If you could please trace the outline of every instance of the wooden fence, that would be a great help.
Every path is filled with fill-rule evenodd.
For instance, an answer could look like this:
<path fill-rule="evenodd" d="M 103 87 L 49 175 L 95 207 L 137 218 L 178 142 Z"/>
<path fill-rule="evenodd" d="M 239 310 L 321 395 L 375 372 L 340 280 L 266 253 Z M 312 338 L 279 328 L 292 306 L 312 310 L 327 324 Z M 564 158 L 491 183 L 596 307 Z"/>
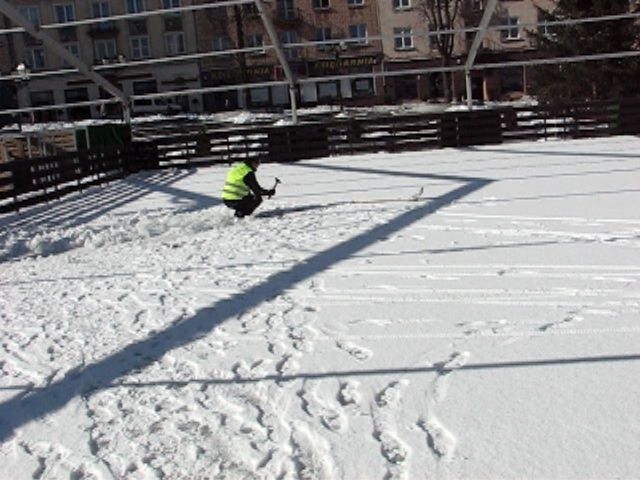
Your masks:
<path fill-rule="evenodd" d="M 69 193 L 114 180 L 142 170 L 158 168 L 156 149 L 152 143 L 133 143 L 127 147 L 95 152 L 88 151 L 78 152 L 68 152 L 48 157 L 17 160 L 0 164 L 0 212 L 5 212 L 40 203 L 60 197 Z"/>
<path fill-rule="evenodd" d="M 154 139 L 107 151 L 76 152 L 36 159 L 16 161 L 0 164 L 0 213 L 54 198 L 70 192 L 125 176 L 133 172 L 147 169 L 202 166 L 258 157 L 265 162 L 282 162 L 358 153 L 416 151 L 425 149 L 502 143 L 508 141 L 604 136 L 620 134 L 640 134 L 640 98 L 621 102 L 593 102 L 553 108 L 539 106 L 507 107 L 417 115 L 385 116 L 357 119 L 331 119 L 286 126 L 257 126 L 209 130 L 190 122 L 184 126 L 187 133 L 171 133 L 165 126 L 156 134 L 149 128 L 145 128 L 145 137 Z"/>

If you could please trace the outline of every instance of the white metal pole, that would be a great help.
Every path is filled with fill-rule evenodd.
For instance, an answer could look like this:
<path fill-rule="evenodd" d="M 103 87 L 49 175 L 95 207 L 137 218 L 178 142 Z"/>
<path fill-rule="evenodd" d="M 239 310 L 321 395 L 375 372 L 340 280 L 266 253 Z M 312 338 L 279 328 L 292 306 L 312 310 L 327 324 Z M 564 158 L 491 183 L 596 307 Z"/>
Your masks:
<path fill-rule="evenodd" d="M 472 92 L 471 71 L 478 51 L 486 34 L 488 26 L 497 4 L 497 0 L 489 0 L 485 7 L 484 12 L 479 25 L 479 29 L 474 37 L 473 43 L 467 56 L 467 59 L 465 64 L 466 84 L 467 105 L 470 111 L 472 108 Z"/>
<path fill-rule="evenodd" d="M 265 10 L 262 0 L 255 0 L 255 4 L 261 17 L 266 30 L 270 38 L 271 43 L 275 50 L 288 82 L 292 113 L 292 120 L 294 124 L 298 124 L 298 118 L 296 94 L 295 88 L 296 86 L 294 78 L 276 31 L 271 20 Z"/>

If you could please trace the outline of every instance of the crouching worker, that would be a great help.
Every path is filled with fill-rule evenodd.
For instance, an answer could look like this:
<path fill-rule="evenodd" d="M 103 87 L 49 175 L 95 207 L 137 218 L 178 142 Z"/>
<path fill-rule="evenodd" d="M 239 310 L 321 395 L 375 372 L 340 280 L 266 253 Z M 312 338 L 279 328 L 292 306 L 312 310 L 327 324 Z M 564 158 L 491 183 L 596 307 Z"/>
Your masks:
<path fill-rule="evenodd" d="M 275 195 L 275 188 L 268 190 L 261 187 L 256 178 L 255 172 L 258 168 L 260 164 L 260 159 L 250 159 L 237 163 L 232 166 L 227 175 L 226 181 L 222 193 L 222 198 L 225 205 L 235 211 L 235 216 L 240 218 L 252 214 L 255 210 L 262 202 L 262 196 L 265 195 L 269 197 Z"/>

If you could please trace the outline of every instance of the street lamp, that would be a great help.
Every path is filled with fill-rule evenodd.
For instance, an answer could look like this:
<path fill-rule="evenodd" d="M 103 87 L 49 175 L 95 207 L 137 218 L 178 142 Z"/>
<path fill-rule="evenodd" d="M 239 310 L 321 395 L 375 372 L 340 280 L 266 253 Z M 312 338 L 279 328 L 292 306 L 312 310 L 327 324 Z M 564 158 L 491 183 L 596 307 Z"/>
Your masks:
<path fill-rule="evenodd" d="M 28 67 L 23 63 L 19 63 L 16 67 L 15 73 L 18 77 L 15 79 L 16 87 L 16 93 L 22 92 L 23 86 L 25 89 L 26 100 L 25 104 L 31 107 L 31 102 L 29 98 L 28 82 L 30 79 L 30 71 Z M 19 129 L 22 131 L 22 113 L 18 113 L 17 116 Z M 32 117 L 31 119 L 33 124 L 33 112 L 31 112 Z M 20 101 L 18 97 L 18 104 L 20 107 Z"/>
<path fill-rule="evenodd" d="M 341 54 L 347 50 L 347 45 L 344 40 L 336 44 L 332 44 L 328 46 L 328 50 L 334 54 L 336 61 L 336 69 L 338 69 L 340 62 Z M 341 80 L 337 80 L 337 89 L 340 112 L 344 111 L 343 99 L 342 95 Z"/>

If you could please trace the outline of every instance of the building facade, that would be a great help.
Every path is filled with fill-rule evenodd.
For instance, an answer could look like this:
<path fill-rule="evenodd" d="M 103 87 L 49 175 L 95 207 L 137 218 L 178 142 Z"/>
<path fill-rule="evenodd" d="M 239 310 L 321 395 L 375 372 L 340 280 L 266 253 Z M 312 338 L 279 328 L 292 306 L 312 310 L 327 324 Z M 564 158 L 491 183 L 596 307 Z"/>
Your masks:
<path fill-rule="evenodd" d="M 129 95 L 138 95 L 204 88 L 204 94 L 175 95 L 168 99 L 138 100 L 133 104 L 133 114 L 162 113 L 170 110 L 194 112 L 228 110 L 242 107 L 274 109 L 287 108 L 290 103 L 287 85 L 267 85 L 285 77 L 262 20 L 254 4 L 196 8 L 212 2 L 208 0 L 13 0 L 12 4 L 34 24 L 65 23 L 88 18 L 99 18 L 193 5 L 195 10 L 111 20 L 48 30 L 65 47 Z M 422 0 L 262 0 L 275 27 L 292 71 L 300 82 L 296 92 L 298 104 L 305 107 L 319 104 L 364 105 L 415 100 L 443 100 L 446 85 L 452 84 L 453 99 L 461 99 L 465 93 L 462 73 L 447 79 L 437 72 L 401 73 L 407 70 L 427 70 L 444 64 Z M 26 33 L 0 34 L 0 72 L 9 76 L 21 62 L 27 66 L 30 75 L 11 83 L 19 107 L 55 105 L 107 98 L 108 94 L 80 74 L 37 76 L 41 72 L 65 69 L 70 67 Z M 491 22 L 507 27 L 499 31 L 489 31 L 475 63 L 521 60 L 535 56 L 535 42 L 529 31 L 539 18 L 539 8 L 552 9 L 554 0 L 501 0 Z M 516 98 L 527 93 L 527 71 L 525 66 L 473 72 L 473 94 L 475 99 L 492 100 Z M 36 112 L 36 118 L 44 120 L 61 120 L 117 114 L 117 108 L 89 106 Z M 482 0 L 463 0 L 453 28 L 471 27 L 479 23 L 484 7 Z M 450 65 L 463 65 L 474 34 L 455 33 Z M 190 55 L 189 59 L 171 61 L 171 57 Z M 240 84 L 250 84 L 249 88 L 234 87 Z M 6 104 L 11 95 L 3 95 Z M 329 44 L 311 44 L 324 41 Z"/>
<path fill-rule="evenodd" d="M 382 98 L 381 82 L 376 82 L 371 74 L 382 70 L 382 46 L 380 41 L 368 39 L 380 35 L 376 0 L 273 0 L 263 3 L 277 31 L 291 69 L 302 82 L 297 93 L 299 105 L 312 105 L 323 103 L 363 104 L 380 102 Z M 222 52 L 235 49 L 252 48 L 252 52 L 207 58 L 201 61 L 203 85 L 207 87 L 222 87 L 236 83 L 257 83 L 282 80 L 284 75 L 261 18 L 255 6 L 248 4 L 217 9 L 209 9 L 200 14 L 196 21 L 200 51 Z M 290 103 L 287 86 L 256 86 L 245 91 L 212 93 L 206 96 L 205 102 L 208 108 L 233 108 L 246 105 L 252 107 L 285 107 Z M 320 78 L 358 73 L 368 75 L 361 78 L 324 81 Z M 333 45 L 309 45 L 310 42 L 335 40 Z M 312 78 L 319 80 L 308 82 L 303 80 Z"/>
<path fill-rule="evenodd" d="M 196 52 L 196 33 L 193 12 L 178 12 L 164 15 L 143 16 L 132 19 L 121 19 L 59 28 L 47 31 L 68 50 L 127 94 L 138 95 L 196 88 L 201 85 L 197 61 L 154 64 L 145 61 Z M 111 97 L 93 82 L 80 74 L 38 76 L 40 72 L 73 68 L 26 32 L 5 35 L 5 41 L 13 43 L 13 51 L 6 60 L 12 73 L 18 64 L 25 64 L 29 74 L 16 83 L 18 106 L 23 107 L 73 103 Z M 177 7 L 189 3 L 189 0 L 15 0 L 11 3 L 29 20 L 36 25 L 66 23 L 80 20 L 139 13 L 149 10 Z M 202 104 L 200 96 L 176 96 L 168 100 L 160 99 L 135 101 L 132 106 L 133 114 L 164 112 L 171 110 L 202 111 Z M 89 106 L 36 112 L 36 118 L 43 120 L 64 120 L 103 116 L 120 107 Z M 125 65 L 129 62 L 143 62 L 139 65 Z"/>

